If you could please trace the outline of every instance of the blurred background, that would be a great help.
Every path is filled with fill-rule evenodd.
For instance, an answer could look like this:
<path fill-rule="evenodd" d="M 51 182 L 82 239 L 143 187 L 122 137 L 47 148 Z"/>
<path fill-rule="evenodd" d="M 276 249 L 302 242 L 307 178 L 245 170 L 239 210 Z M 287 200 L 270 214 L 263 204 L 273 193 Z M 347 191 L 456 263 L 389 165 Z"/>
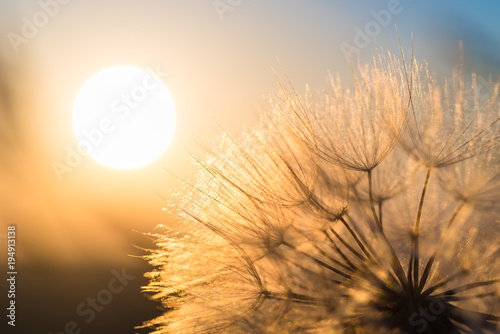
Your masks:
<path fill-rule="evenodd" d="M 278 91 L 273 68 L 280 74 L 282 67 L 298 91 L 302 92 L 307 84 L 314 90 L 324 87 L 327 71 L 338 72 L 344 77 L 349 77 L 348 57 L 351 52 L 368 61 L 379 47 L 399 54 L 396 24 L 404 50 L 410 51 L 412 32 L 415 58 L 428 60 L 431 70 L 446 75 L 459 65 L 459 41 L 463 40 L 466 71 L 476 71 L 481 94 L 487 99 L 500 73 L 500 1 L 430 0 L 341 1 L 337 0 L 142 0 L 0 0 L 0 235 L 2 267 L 2 314 L 7 308 L 7 226 L 15 225 L 17 234 L 16 328 L 8 327 L 6 317 L 2 316 L 2 333 L 78 333 L 67 323 L 74 322 L 81 333 L 147 333 L 146 329 L 133 329 L 162 312 L 158 305 L 141 293 L 140 287 L 148 283 L 143 274 L 153 268 L 136 256 L 147 254 L 140 248 L 152 248 L 155 244 L 141 233 L 153 232 L 157 224 L 172 224 L 172 218 L 162 211 L 166 201 L 178 201 L 170 194 L 181 184 L 171 173 L 183 178 L 192 178 L 193 165 L 188 152 L 198 150 L 197 141 L 209 144 L 217 137 L 219 127 L 237 135 L 246 126 L 257 125 L 259 112 L 266 104 L 268 95 Z M 53 162 L 64 162 L 68 148 L 77 146 L 72 124 L 73 103 L 79 89 L 90 76 L 104 69 L 119 65 L 133 65 L 156 73 L 170 91 L 176 107 L 177 125 L 174 140 L 162 156 L 147 166 L 132 170 L 120 170 L 104 167 L 88 157 L 61 180 L 54 171 Z M 127 274 L 127 285 L 91 318 L 77 311 L 78 306 L 102 295 L 114 276 Z M 45 12 L 49 20 L 40 22 L 40 12 Z M 27 28 L 27 22 L 39 22 L 38 26 Z"/>

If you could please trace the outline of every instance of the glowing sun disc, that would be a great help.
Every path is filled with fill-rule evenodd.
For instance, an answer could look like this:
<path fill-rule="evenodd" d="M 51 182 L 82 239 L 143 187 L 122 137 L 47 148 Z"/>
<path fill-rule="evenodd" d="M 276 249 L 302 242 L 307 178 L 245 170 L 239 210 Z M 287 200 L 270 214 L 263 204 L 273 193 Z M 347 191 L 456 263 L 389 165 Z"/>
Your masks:
<path fill-rule="evenodd" d="M 173 101 L 166 87 L 153 75 L 139 68 L 130 66 L 121 66 L 104 70 L 92 76 L 81 88 L 75 100 L 73 115 L 73 128 L 81 149 L 102 165 L 119 169 L 130 169 L 142 167 L 154 161 L 166 150 L 174 136 L 176 116 Z"/>

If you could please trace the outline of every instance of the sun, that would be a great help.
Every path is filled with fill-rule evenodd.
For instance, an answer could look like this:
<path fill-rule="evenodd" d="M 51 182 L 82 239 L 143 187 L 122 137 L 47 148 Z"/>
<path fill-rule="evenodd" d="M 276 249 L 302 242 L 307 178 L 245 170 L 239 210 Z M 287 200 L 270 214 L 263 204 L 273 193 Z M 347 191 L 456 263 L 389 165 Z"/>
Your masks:
<path fill-rule="evenodd" d="M 73 115 L 73 126 L 76 137 L 82 149 L 95 160 L 104 166 L 120 169 L 130 169 L 142 167 L 149 164 L 155 160 L 166 150 L 174 136 L 176 119 L 174 104 L 170 93 L 160 80 L 150 73 L 137 67 L 129 66 L 121 66 L 103 70 L 89 78 L 82 86 L 75 100 Z"/>

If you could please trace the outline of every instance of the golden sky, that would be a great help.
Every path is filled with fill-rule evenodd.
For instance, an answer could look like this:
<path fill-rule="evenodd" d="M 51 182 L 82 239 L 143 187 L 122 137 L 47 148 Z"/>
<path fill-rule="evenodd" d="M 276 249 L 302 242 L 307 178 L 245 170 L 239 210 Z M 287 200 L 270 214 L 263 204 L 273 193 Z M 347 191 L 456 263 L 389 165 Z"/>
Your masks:
<path fill-rule="evenodd" d="M 300 92 L 308 83 L 314 89 L 321 88 L 328 70 L 345 75 L 349 72 L 342 46 L 349 45 L 357 49 L 364 58 L 370 57 L 378 45 L 398 53 L 398 44 L 394 25 L 398 25 L 404 48 L 409 49 L 412 30 L 416 56 L 434 59 L 435 71 L 447 71 L 458 62 L 458 40 L 464 40 L 467 64 L 486 80 L 500 72 L 498 25 L 491 13 L 499 7 L 492 2 L 484 2 L 481 8 L 464 2 L 442 1 L 439 6 L 430 1 L 295 1 L 232 1 L 233 5 L 220 6 L 217 1 L 205 0 L 99 1 L 95 0 L 47 1 L 44 8 L 36 1 L 7 1 L 0 4 L 3 21 L 0 30 L 5 37 L 0 44 L 2 83 L 8 93 L 3 99 L 0 151 L 3 160 L 0 169 L 0 221 L 3 227 L 13 223 L 19 226 L 22 244 L 21 259 L 28 262 L 50 261 L 64 264 L 111 260 L 132 252 L 131 245 L 145 241 L 130 230 L 151 231 L 158 223 L 169 224 L 170 218 L 162 212 L 163 198 L 171 200 L 171 190 L 181 184 L 170 172 L 183 178 L 190 178 L 193 165 L 188 151 L 199 151 L 196 140 L 209 144 L 216 138 L 219 126 L 237 135 L 244 126 L 256 124 L 261 107 L 266 105 L 267 96 L 278 89 L 272 67 L 280 74 L 282 67 Z M 71 123 L 74 99 L 83 83 L 96 72 L 119 65 L 131 65 L 155 72 L 170 91 L 176 107 L 177 125 L 174 140 L 162 156 L 148 166 L 134 170 L 118 170 L 104 167 L 88 157 L 61 181 L 54 172 L 52 163 L 65 161 L 68 147 L 77 146 Z M 24 36 L 26 20 L 32 21 L 39 11 L 51 12 L 51 17 L 21 42 L 13 42 L 12 36 Z M 374 35 L 366 40 L 362 34 Z"/>

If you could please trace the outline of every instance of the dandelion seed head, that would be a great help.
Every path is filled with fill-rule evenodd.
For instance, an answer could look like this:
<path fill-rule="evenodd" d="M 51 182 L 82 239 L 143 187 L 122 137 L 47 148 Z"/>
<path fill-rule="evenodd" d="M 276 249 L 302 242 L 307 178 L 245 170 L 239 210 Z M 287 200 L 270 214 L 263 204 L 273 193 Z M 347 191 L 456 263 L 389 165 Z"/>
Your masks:
<path fill-rule="evenodd" d="M 258 128 L 248 130 L 236 138 L 224 132 L 217 144 L 206 149 L 206 158 L 194 158 L 199 167 L 197 182 L 185 184 L 180 203 L 167 209 L 177 220 L 176 228 L 165 227 L 155 235 L 158 247 L 147 258 L 157 269 L 148 274 L 151 282 L 145 289 L 167 309 L 163 315 L 147 324 L 157 333 L 493 333 L 499 331 L 500 311 L 499 212 L 495 205 L 499 200 L 497 109 L 494 98 L 479 103 L 476 82 L 466 86 L 461 72 L 441 84 L 428 72 L 425 64 L 418 64 L 412 58 L 410 68 L 389 55 L 376 57 L 370 65 L 359 65 L 353 70 L 354 84 L 346 87 L 338 76 L 331 75 L 329 90 L 316 95 L 307 90 L 303 98 L 292 87 L 280 82 L 282 92 L 274 97 Z"/>

